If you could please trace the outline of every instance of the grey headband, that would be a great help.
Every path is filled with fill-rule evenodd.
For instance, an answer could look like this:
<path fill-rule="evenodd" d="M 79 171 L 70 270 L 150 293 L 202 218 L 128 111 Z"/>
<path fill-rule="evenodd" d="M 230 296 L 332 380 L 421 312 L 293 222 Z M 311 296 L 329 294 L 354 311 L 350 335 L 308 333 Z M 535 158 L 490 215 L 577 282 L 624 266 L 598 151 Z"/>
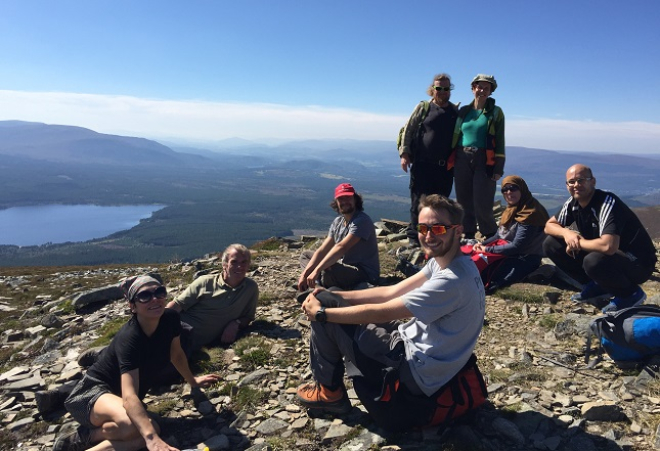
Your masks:
<path fill-rule="evenodd" d="M 155 278 L 150 275 L 144 275 L 140 276 L 135 276 L 126 278 L 119 282 L 119 286 L 123 293 L 125 297 L 130 303 L 139 290 L 139 289 L 146 285 L 153 284 L 162 285 L 162 282 Z"/>

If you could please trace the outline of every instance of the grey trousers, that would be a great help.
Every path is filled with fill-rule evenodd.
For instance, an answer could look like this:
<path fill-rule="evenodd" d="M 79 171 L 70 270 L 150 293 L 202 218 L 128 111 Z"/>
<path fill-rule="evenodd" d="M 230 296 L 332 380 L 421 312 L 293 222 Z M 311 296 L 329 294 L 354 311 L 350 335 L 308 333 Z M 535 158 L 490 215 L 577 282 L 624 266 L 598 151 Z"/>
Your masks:
<path fill-rule="evenodd" d="M 344 370 L 349 377 L 363 376 L 372 383 L 379 384 L 382 380 L 384 367 L 399 368 L 401 383 L 405 384 L 412 393 L 421 393 L 410 371 L 398 330 L 399 321 L 380 324 L 344 325 L 333 323 L 322 324 L 314 321 L 311 325 L 310 350 L 310 366 L 314 379 L 323 385 L 330 386 L 342 385 Z M 323 291 L 317 297 L 325 307 L 338 307 L 343 303 L 340 297 L 331 292 Z"/>
<path fill-rule="evenodd" d="M 465 214 L 463 223 L 465 236 L 473 237 L 477 230 L 477 224 L 482 235 L 489 236 L 497 232 L 497 225 L 493 212 L 493 206 L 496 186 L 496 182 L 487 174 L 486 157 L 485 149 L 479 150 L 472 154 L 465 152 L 461 149 L 457 149 L 454 172 L 455 182 L 455 191 L 457 200 L 463 207 Z"/>
<path fill-rule="evenodd" d="M 326 288 L 337 287 L 343 290 L 349 290 L 354 289 L 358 284 L 369 281 L 367 273 L 363 269 L 353 266 L 337 262 L 322 272 L 321 279 L 321 286 Z M 313 251 L 305 251 L 301 254 L 300 261 L 301 268 L 306 268 L 313 255 Z"/>

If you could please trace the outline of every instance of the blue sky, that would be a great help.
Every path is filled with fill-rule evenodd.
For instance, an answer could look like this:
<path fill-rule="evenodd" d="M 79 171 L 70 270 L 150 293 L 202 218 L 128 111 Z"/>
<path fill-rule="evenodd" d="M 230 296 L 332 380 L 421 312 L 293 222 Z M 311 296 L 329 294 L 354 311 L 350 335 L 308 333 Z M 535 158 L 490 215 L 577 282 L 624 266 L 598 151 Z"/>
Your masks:
<path fill-rule="evenodd" d="M 437 72 L 449 72 L 456 87 L 451 100 L 465 104 L 471 100 L 470 81 L 478 72 L 496 75 L 499 86 L 494 96 L 507 117 L 506 144 L 549 149 L 609 152 L 658 153 L 660 146 L 660 96 L 656 87 L 660 66 L 660 9 L 656 0 L 631 0 L 624 3 L 593 1 L 410 1 L 334 0 L 330 2 L 279 0 L 202 1 L 134 0 L 4 0 L 0 5 L 0 120 L 21 120 L 83 126 L 100 132 L 203 143 L 236 137 L 254 140 L 332 138 L 395 140 L 397 132 Z"/>

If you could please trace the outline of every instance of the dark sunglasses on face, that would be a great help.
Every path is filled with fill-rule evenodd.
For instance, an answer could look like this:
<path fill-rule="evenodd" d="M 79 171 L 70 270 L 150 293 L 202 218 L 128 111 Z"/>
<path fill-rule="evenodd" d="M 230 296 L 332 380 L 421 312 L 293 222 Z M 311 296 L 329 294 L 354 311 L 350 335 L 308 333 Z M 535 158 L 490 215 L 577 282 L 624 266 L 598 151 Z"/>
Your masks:
<path fill-rule="evenodd" d="M 140 303 L 147 303 L 151 301 L 153 297 L 161 300 L 167 298 L 167 291 L 164 286 L 160 286 L 154 290 L 146 290 L 139 292 L 135 295 L 135 300 Z"/>
<path fill-rule="evenodd" d="M 502 187 L 501 192 L 503 194 L 510 192 L 516 192 L 520 190 L 520 189 L 518 186 L 514 185 L 510 185 L 508 186 Z"/>
<path fill-rule="evenodd" d="M 452 90 L 453 89 L 452 87 L 448 87 L 434 86 L 434 89 L 439 92 L 446 91 L 444 92 L 448 92 Z"/>
<path fill-rule="evenodd" d="M 432 235 L 441 235 L 446 234 L 448 230 L 459 226 L 457 225 L 450 225 L 446 226 L 442 224 L 433 224 L 431 225 L 421 223 L 417 225 L 417 231 L 423 235 L 427 234 L 430 229 Z"/>

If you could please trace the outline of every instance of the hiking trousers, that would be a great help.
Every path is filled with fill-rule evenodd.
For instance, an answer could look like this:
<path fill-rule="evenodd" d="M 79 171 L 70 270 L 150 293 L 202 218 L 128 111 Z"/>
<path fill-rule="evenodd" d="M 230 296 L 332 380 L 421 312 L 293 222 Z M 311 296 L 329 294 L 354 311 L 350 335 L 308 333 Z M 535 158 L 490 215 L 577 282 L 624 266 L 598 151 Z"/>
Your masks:
<path fill-rule="evenodd" d="M 336 287 L 345 290 L 350 290 L 355 289 L 357 285 L 366 282 L 370 282 L 367 274 L 362 268 L 337 262 L 332 265 L 328 268 L 322 271 L 320 285 L 326 288 Z M 301 268 L 305 269 L 309 263 L 314 253 L 311 251 L 305 251 L 301 254 L 300 261 Z"/>
<path fill-rule="evenodd" d="M 650 278 L 654 268 L 645 266 L 620 254 L 608 255 L 598 252 L 579 252 L 574 258 L 566 253 L 566 245 L 565 240 L 548 235 L 543 244 L 543 248 L 546 256 L 552 260 L 558 267 L 574 279 L 583 285 L 592 280 L 609 293 L 617 297 L 625 298 L 632 295 L 637 289 L 639 284 L 643 283 Z"/>
<path fill-rule="evenodd" d="M 416 228 L 418 223 L 419 209 L 419 203 L 422 196 L 433 194 L 439 194 L 447 198 L 451 193 L 453 185 L 453 169 L 448 171 L 445 160 L 441 160 L 441 163 L 437 162 L 425 161 L 414 162 L 410 170 L 410 194 L 411 198 L 410 217 L 410 223 L 407 229 L 406 234 L 412 242 L 418 243 L 418 234 Z"/>
<path fill-rule="evenodd" d="M 332 323 L 321 323 L 314 321 L 311 324 L 310 349 L 310 366 L 314 380 L 328 387 L 343 386 L 344 371 L 350 377 L 362 376 L 372 383 L 378 384 L 382 383 L 385 368 L 398 368 L 400 372 L 400 380 L 413 394 L 422 394 L 413 377 L 406 359 L 403 343 L 398 332 L 398 321 L 381 324 L 343 325 Z M 343 301 L 336 294 L 323 290 L 317 297 L 325 307 L 338 307 Z"/>
<path fill-rule="evenodd" d="M 489 280 L 484 280 L 484 275 L 488 275 L 486 270 L 481 273 L 484 284 L 489 292 L 491 292 L 499 288 L 506 287 L 521 281 L 528 275 L 534 271 L 540 266 L 542 258 L 540 255 L 522 255 L 514 257 L 508 257 L 500 261 L 496 268 L 492 273 Z"/>
<path fill-rule="evenodd" d="M 473 238 L 478 226 L 480 233 L 485 236 L 491 236 L 497 232 L 497 224 L 494 217 L 493 206 L 496 187 L 496 183 L 487 172 L 485 148 L 472 153 L 466 152 L 460 148 L 456 152 L 456 161 L 454 170 L 456 199 L 462 205 L 465 214 L 463 223 L 465 236 Z"/>

